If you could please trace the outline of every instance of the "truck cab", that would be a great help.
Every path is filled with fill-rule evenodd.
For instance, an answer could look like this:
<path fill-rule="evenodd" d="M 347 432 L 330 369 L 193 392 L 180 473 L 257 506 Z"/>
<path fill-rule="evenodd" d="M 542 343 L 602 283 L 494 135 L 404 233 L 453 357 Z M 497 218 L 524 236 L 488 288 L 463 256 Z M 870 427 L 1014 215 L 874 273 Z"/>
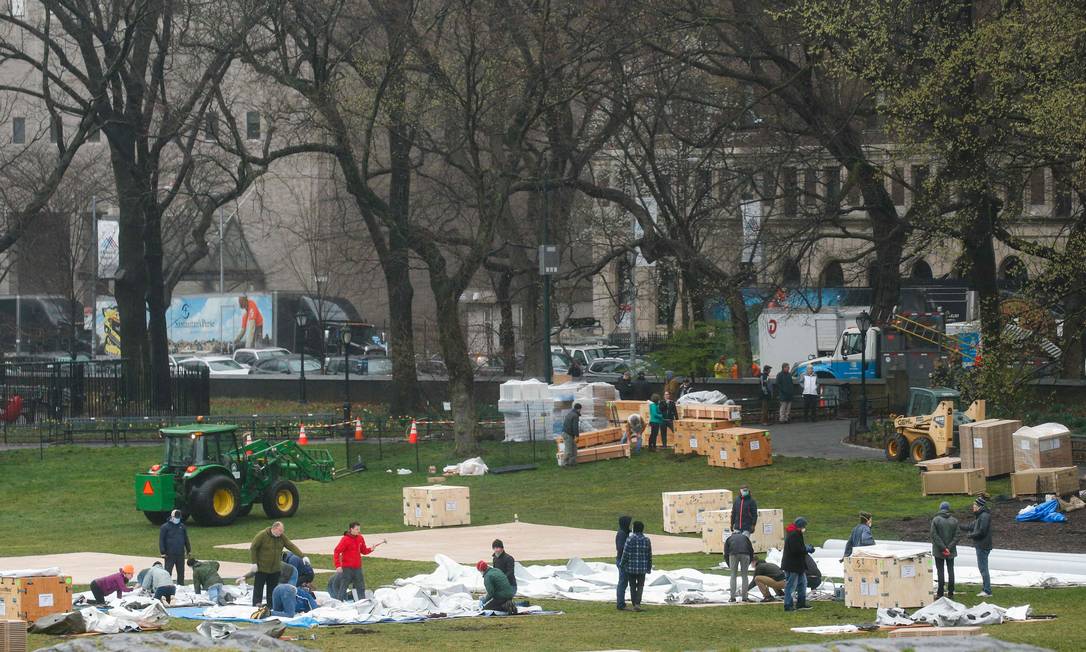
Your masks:
<path fill-rule="evenodd" d="M 808 366 L 813 366 L 817 376 L 822 378 L 843 379 L 859 379 L 861 375 L 861 360 L 866 356 L 865 367 L 867 378 L 878 378 L 878 356 L 881 331 L 878 327 L 869 328 L 867 337 L 867 350 L 865 356 L 861 356 L 861 334 L 855 326 L 844 329 L 831 355 L 812 358 L 794 365 L 793 375 L 798 376 L 805 374 Z"/>

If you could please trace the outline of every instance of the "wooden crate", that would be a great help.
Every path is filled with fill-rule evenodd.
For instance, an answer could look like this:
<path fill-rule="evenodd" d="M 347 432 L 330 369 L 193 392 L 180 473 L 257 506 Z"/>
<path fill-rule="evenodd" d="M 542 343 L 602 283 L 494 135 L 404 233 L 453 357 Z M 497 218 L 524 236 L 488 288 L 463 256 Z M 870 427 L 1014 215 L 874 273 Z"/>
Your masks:
<path fill-rule="evenodd" d="M 731 428 L 710 433 L 707 449 L 709 466 L 714 466 L 741 469 L 772 465 L 772 450 L 770 433 L 764 429 L 742 428 Z"/>
<path fill-rule="evenodd" d="M 982 469 L 953 469 L 942 471 L 930 471 L 921 473 L 922 495 L 928 495 L 953 494 L 976 495 L 986 490 L 986 480 Z"/>
<path fill-rule="evenodd" d="M 617 400 L 610 403 L 614 409 L 616 418 L 620 421 L 624 422 L 633 414 L 639 414 L 646 425 L 649 423 L 650 415 L 649 411 L 650 401 Z"/>
<path fill-rule="evenodd" d="M 404 525 L 418 527 L 444 527 L 470 524 L 470 491 L 468 487 L 451 485 L 436 486 L 403 487 Z"/>
<path fill-rule="evenodd" d="M 1014 471 L 1020 471 L 1044 468 L 1061 468 L 1073 465 L 1073 456 L 1070 433 L 1066 432 L 1038 437 L 1016 432 L 1013 436 L 1013 457 Z M 1020 432 L 1024 431 L 1028 433 L 1029 429 L 1023 428 Z"/>
<path fill-rule="evenodd" d="M 577 464 L 599 461 L 608 459 L 627 458 L 631 455 L 629 442 L 621 443 L 607 444 L 585 448 L 578 448 L 577 453 Z M 562 462 L 563 452 L 560 446 L 556 457 L 560 465 Z"/>
<path fill-rule="evenodd" d="M 27 636 L 27 622 L 20 620 L 5 620 L 0 617 L 0 652 L 25 652 L 28 650 Z"/>
<path fill-rule="evenodd" d="M 951 470 L 962 466 L 962 460 L 958 457 L 942 457 L 916 463 L 915 466 L 925 471 L 940 471 Z"/>
<path fill-rule="evenodd" d="M 1061 496 L 1079 492 L 1080 480 L 1077 466 L 1059 468 L 1037 469 L 1016 472 L 1011 475 L 1011 488 L 1013 497 L 1053 494 Z"/>
<path fill-rule="evenodd" d="M 31 623 L 43 616 L 70 611 L 72 607 L 72 589 L 71 578 L 66 576 L 33 576 L 29 577 L 11 578 L 0 577 L 0 618 L 24 620 Z"/>
<path fill-rule="evenodd" d="M 730 427 L 731 421 L 720 420 L 680 419 L 675 422 L 675 429 L 672 440 L 672 450 L 677 454 L 692 454 L 707 455 L 710 432 Z"/>
<path fill-rule="evenodd" d="M 680 419 L 696 419 L 727 420 L 738 424 L 741 420 L 741 409 L 739 405 L 714 405 L 692 404 L 677 404 L 677 414 Z"/>
<path fill-rule="evenodd" d="M 767 552 L 772 548 L 783 549 L 784 532 L 783 509 L 758 509 L 758 521 L 750 537 L 755 553 Z M 722 554 L 724 549 L 724 541 L 731 533 L 730 526 L 732 509 L 704 512 L 702 533 L 703 551 L 707 554 L 711 553 Z"/>
<path fill-rule="evenodd" d="M 933 563 L 929 552 L 903 559 L 888 557 L 867 557 L 854 554 L 844 560 L 844 575 L 845 605 L 849 607 L 872 608 L 913 608 L 926 606 L 934 601 L 934 593 L 932 569 Z"/>
<path fill-rule="evenodd" d="M 613 427 L 594 431 L 590 431 L 582 433 L 577 437 L 577 444 L 578 448 L 587 448 L 604 444 L 609 444 L 619 442 L 623 436 L 623 428 L 617 427 Z M 559 440 L 563 439 L 560 436 Z"/>
<path fill-rule="evenodd" d="M 701 533 L 705 512 L 730 509 L 733 499 L 732 491 L 724 489 L 707 490 L 667 492 L 662 493 L 663 513 L 663 526 L 666 533 Z"/>

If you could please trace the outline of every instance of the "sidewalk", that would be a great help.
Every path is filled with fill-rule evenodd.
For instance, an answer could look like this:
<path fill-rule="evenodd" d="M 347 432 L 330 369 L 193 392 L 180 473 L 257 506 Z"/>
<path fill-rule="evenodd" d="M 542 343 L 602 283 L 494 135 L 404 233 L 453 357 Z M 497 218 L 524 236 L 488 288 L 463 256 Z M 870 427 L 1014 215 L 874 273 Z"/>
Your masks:
<path fill-rule="evenodd" d="M 841 443 L 848 437 L 849 423 L 848 419 L 830 419 L 809 423 L 794 419 L 790 424 L 773 424 L 768 427 L 772 437 L 772 445 L 774 455 L 828 459 L 884 459 L 883 451 Z M 744 423 L 745 426 L 760 427 L 753 423 Z"/>

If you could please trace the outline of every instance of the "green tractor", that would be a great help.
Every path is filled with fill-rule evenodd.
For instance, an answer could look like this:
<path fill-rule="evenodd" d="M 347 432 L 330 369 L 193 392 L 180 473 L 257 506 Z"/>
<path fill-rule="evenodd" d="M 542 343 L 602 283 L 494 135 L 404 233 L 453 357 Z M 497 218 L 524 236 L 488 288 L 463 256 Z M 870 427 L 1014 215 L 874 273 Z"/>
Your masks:
<path fill-rule="evenodd" d="M 234 425 L 197 423 L 192 425 L 160 429 L 160 433 L 166 443 L 164 461 L 135 476 L 136 507 L 155 525 L 165 523 L 172 509 L 180 509 L 186 519 L 190 514 L 201 525 L 224 526 L 249 513 L 258 501 L 269 518 L 290 517 L 298 510 L 299 498 L 296 482 L 308 480 L 331 481 L 334 476 L 334 460 L 328 451 L 321 449 L 306 451 L 293 441 L 288 440 L 272 444 L 264 440 L 256 440 L 239 448 Z"/>

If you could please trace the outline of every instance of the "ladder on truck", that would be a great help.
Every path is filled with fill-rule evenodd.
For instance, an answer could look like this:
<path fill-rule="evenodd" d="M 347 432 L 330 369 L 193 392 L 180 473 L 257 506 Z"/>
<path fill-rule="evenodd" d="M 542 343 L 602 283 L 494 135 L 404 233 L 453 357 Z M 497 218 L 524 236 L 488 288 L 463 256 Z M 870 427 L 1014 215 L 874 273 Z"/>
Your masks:
<path fill-rule="evenodd" d="M 900 332 L 930 343 L 959 356 L 966 362 L 975 362 L 975 354 L 968 353 L 969 344 L 957 336 L 949 335 L 943 331 L 924 324 L 899 313 L 895 313 L 889 324 Z"/>

